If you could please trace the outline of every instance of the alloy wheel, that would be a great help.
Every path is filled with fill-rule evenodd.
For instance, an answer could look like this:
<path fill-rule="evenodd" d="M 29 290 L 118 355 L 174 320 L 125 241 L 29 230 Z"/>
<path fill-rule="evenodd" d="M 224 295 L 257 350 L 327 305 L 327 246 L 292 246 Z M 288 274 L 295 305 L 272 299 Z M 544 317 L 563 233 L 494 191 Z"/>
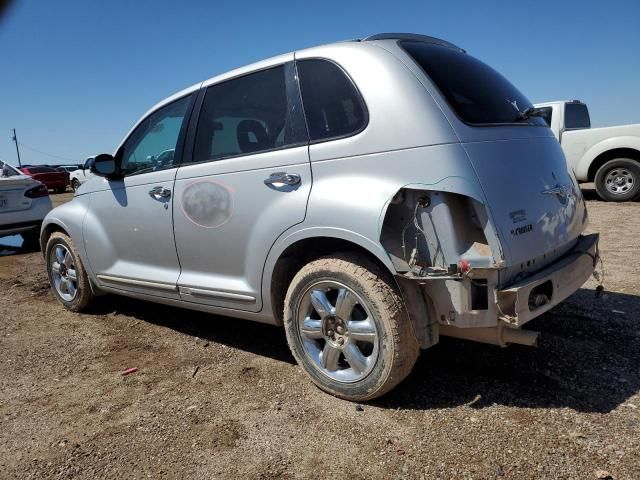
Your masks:
<path fill-rule="evenodd" d="M 78 281 L 74 258 L 70 251 L 63 244 L 58 244 L 53 247 L 53 255 L 51 255 L 51 270 L 54 287 L 58 295 L 64 300 L 68 302 L 73 301 L 78 292 Z"/>
<path fill-rule="evenodd" d="M 377 327 L 363 299 L 346 285 L 333 281 L 323 281 L 310 286 L 301 298 L 297 310 L 298 327 L 305 354 L 319 371 L 335 381 L 350 383 L 360 381 L 372 371 L 378 357 L 379 344 Z"/>

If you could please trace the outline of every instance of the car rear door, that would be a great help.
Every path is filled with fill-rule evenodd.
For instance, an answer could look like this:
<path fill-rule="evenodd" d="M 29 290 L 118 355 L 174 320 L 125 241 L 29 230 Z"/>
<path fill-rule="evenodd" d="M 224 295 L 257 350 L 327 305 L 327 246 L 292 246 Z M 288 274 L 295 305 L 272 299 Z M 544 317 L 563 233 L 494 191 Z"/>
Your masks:
<path fill-rule="evenodd" d="M 178 284 L 182 298 L 188 302 L 259 312 L 262 304 L 260 289 L 264 264 L 269 250 L 279 235 L 292 226 L 304 220 L 307 202 L 311 187 L 311 175 L 306 132 L 291 55 L 289 61 L 266 69 L 205 86 L 196 129 L 194 121 L 191 158 L 178 169 L 175 186 L 174 229 L 181 270 Z"/>

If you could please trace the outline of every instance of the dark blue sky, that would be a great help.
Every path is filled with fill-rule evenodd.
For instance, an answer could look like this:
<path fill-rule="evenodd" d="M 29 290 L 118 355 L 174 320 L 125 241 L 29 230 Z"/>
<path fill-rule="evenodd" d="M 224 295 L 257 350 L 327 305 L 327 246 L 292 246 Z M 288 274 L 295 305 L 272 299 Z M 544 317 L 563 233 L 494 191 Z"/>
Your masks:
<path fill-rule="evenodd" d="M 65 162 L 27 148 L 32 148 L 78 161 L 94 153 L 111 152 L 131 126 L 150 106 L 175 91 L 235 67 L 281 53 L 338 40 L 363 37 L 374 33 L 400 31 L 428 34 L 450 40 L 503 73 L 534 102 L 577 97 L 590 105 L 593 126 L 640 122 L 640 0 L 524 1 L 457 1 L 369 2 L 325 1 L 320 2 L 254 1 L 246 2 L 109 0 L 57 1 L 17 0 L 0 23 L 0 158 L 16 164 L 15 150 L 8 131 L 14 126 L 24 147 L 21 152 L 25 163 Z"/>

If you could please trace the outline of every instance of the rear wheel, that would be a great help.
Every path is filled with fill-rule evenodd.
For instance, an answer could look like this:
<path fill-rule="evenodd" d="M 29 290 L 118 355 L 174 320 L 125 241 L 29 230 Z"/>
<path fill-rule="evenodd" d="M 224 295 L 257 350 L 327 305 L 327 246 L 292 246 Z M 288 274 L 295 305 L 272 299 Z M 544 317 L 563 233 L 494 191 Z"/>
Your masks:
<path fill-rule="evenodd" d="M 61 232 L 54 232 L 48 239 L 45 251 L 45 257 L 49 279 L 54 295 L 66 309 L 77 312 L 84 310 L 93 302 L 93 297 L 88 276 L 72 241 L 67 235 Z"/>
<path fill-rule="evenodd" d="M 286 296 L 284 317 L 288 343 L 295 358 L 315 384 L 325 391 L 341 398 L 356 401 L 370 400 L 390 391 L 410 373 L 419 353 L 419 347 L 396 286 L 389 275 L 372 262 L 358 254 L 345 254 L 326 257 L 313 261 L 301 269 L 291 283 Z"/>
<path fill-rule="evenodd" d="M 76 179 L 74 178 L 71 182 L 71 189 L 72 187 L 73 191 L 77 191 L 77 190 L 80 186 L 80 182 Z"/>
<path fill-rule="evenodd" d="M 634 160 L 621 158 L 608 161 L 598 169 L 594 180 L 597 193 L 603 200 L 619 202 L 632 200 L 640 194 L 640 163 Z"/>

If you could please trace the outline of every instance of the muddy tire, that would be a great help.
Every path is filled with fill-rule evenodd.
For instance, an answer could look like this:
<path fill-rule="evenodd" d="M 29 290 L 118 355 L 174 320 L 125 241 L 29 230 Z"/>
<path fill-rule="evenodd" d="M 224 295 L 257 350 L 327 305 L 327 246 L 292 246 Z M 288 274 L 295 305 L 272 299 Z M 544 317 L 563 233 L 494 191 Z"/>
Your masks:
<path fill-rule="evenodd" d="M 49 280 L 55 297 L 67 309 L 76 312 L 86 310 L 92 303 L 94 299 L 88 276 L 73 241 L 65 234 L 61 232 L 54 232 L 47 241 L 45 249 L 45 258 Z"/>
<path fill-rule="evenodd" d="M 287 291 L 284 310 L 284 321 L 288 343 L 297 362 L 318 387 L 334 396 L 353 401 L 367 401 L 387 393 L 409 375 L 419 354 L 419 346 L 396 285 L 390 275 L 364 256 L 353 252 L 320 258 L 307 264 L 296 274 Z"/>
<path fill-rule="evenodd" d="M 607 162 L 598 169 L 594 180 L 597 193 L 603 200 L 607 201 L 620 202 L 632 200 L 640 195 L 640 162 L 630 159 L 619 158 L 611 160 Z"/>

